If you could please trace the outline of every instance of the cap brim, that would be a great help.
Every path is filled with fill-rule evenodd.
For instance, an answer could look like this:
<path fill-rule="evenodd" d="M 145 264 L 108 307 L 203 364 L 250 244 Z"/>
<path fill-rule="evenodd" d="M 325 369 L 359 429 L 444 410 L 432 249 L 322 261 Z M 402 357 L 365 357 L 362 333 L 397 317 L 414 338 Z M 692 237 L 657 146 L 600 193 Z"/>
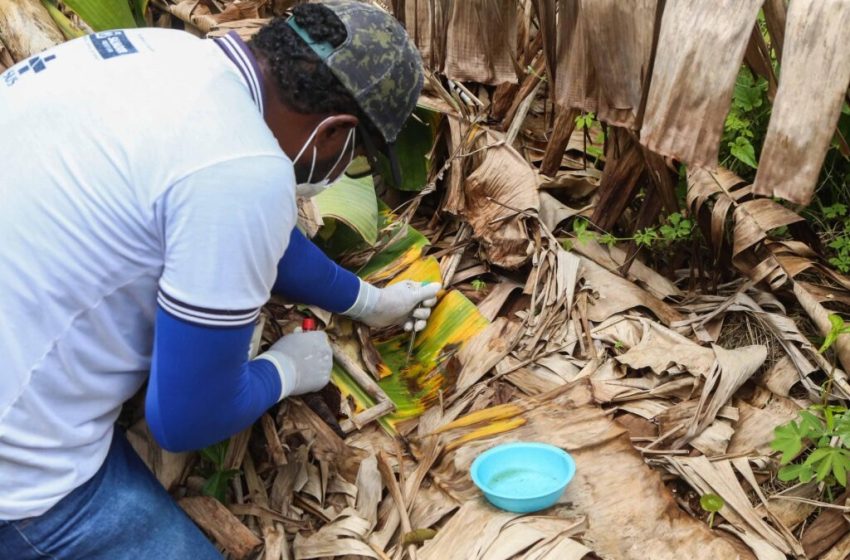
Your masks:
<path fill-rule="evenodd" d="M 375 138 L 364 126 L 358 126 L 358 135 L 363 141 L 367 157 L 375 173 L 385 175 L 382 171 L 385 167 L 380 164 L 380 155 L 383 154 L 389 162 L 389 176 L 384 176 L 384 178 L 389 180 L 391 184 L 397 187 L 402 184 L 402 177 L 401 170 L 394 143 L 388 143 L 381 139 Z"/>

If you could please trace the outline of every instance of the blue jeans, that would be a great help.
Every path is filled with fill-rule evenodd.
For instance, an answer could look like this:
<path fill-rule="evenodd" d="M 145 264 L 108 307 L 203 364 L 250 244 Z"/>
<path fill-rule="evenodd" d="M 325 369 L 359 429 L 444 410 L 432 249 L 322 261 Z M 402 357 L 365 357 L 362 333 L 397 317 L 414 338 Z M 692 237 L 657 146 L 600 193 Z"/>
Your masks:
<path fill-rule="evenodd" d="M 42 515 L 15 521 L 0 521 L 0 560 L 18 560 L 40 559 L 97 560 L 143 559 L 162 560 L 221 560 L 222 556 L 170 497 L 130 446 L 122 431 L 116 427 L 109 453 L 104 463 L 93 478 L 79 487 Z"/>

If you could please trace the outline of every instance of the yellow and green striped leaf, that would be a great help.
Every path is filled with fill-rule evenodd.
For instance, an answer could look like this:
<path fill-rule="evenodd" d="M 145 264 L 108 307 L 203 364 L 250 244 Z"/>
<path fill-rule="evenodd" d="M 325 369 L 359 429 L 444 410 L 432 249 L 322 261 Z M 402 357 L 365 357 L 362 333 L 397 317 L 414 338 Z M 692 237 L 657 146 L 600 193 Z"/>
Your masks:
<path fill-rule="evenodd" d="M 373 182 L 371 176 L 363 177 L 356 179 L 343 175 L 339 180 L 326 190 L 315 196 L 313 200 L 322 217 L 335 219 L 345 224 L 358 233 L 367 244 L 372 245 L 376 243 L 378 236 L 378 204 Z"/>

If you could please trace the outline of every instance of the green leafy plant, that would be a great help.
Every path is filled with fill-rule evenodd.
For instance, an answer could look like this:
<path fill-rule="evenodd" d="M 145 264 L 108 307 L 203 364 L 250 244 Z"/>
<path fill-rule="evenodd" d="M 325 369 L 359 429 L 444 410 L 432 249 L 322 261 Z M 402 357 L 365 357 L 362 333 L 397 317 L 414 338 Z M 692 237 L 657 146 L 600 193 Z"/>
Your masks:
<path fill-rule="evenodd" d="M 721 159 L 724 165 L 731 166 L 735 172 L 741 171 L 740 163 L 753 170 L 757 167 L 755 144 L 760 144 L 765 132 L 770 109 L 766 99 L 768 84 L 764 78 L 753 75 L 748 68 L 742 67 L 737 78 L 730 109 L 725 121 L 723 143 L 728 151 L 728 156 Z"/>
<path fill-rule="evenodd" d="M 663 220 L 662 226 L 645 228 L 637 231 L 630 237 L 618 237 L 608 232 L 599 234 L 589 229 L 590 222 L 584 218 L 578 218 L 573 221 L 572 231 L 575 242 L 581 244 L 593 240 L 610 247 L 619 242 L 628 241 L 634 241 L 638 246 L 651 247 L 659 243 L 665 246 L 691 238 L 694 228 L 691 220 L 678 213 L 672 213 Z"/>
<path fill-rule="evenodd" d="M 828 219 L 835 219 L 843 217 L 847 215 L 847 206 L 841 203 L 835 203 L 835 204 L 828 206 L 822 208 L 823 216 Z"/>
<path fill-rule="evenodd" d="M 224 467 L 228 444 L 228 440 L 223 441 L 203 449 L 200 452 L 202 458 L 206 464 L 202 470 L 205 474 L 206 480 L 202 488 L 202 494 L 213 497 L 223 503 L 225 502 L 227 484 L 239 471 L 235 469 L 225 469 Z"/>
<path fill-rule="evenodd" d="M 578 243 L 585 243 L 593 240 L 596 238 L 596 234 L 592 231 L 588 230 L 589 223 L 586 219 L 580 218 L 573 221 L 573 232 L 575 239 Z"/>
<path fill-rule="evenodd" d="M 804 483 L 814 480 L 824 483 L 828 493 L 835 484 L 847 487 L 847 472 L 850 467 L 850 413 L 846 406 L 828 404 L 827 400 L 830 393 L 834 375 L 834 368 L 829 373 L 823 392 L 823 402 L 800 412 L 799 418 L 775 428 L 774 439 L 771 443 L 772 449 L 781 452 L 780 461 L 781 468 L 778 473 L 779 479 L 783 481 L 797 480 Z M 850 333 L 850 328 L 839 315 L 831 314 L 829 318 L 831 328 L 818 351 L 822 353 L 831 347 L 840 335 Z M 792 463 L 809 447 L 813 448 L 801 462 Z"/>
<path fill-rule="evenodd" d="M 828 317 L 830 324 L 830 330 L 825 338 L 823 343 L 817 352 L 823 353 L 832 346 L 840 335 L 850 333 L 850 325 L 847 325 L 841 317 L 835 314 L 830 314 Z"/>
<path fill-rule="evenodd" d="M 654 228 L 647 228 L 634 233 L 633 239 L 638 246 L 644 246 L 649 247 L 659 238 L 658 234 Z"/>
<path fill-rule="evenodd" d="M 826 225 L 826 229 L 830 229 L 834 235 L 832 239 L 828 243 L 828 247 L 834 251 L 833 256 L 828 259 L 829 263 L 842 273 L 850 273 L 850 218 L 848 218 L 848 206 L 842 203 L 838 202 L 831 205 L 821 207 L 821 215 L 823 219 L 833 222 Z"/>
<path fill-rule="evenodd" d="M 477 292 L 481 292 L 487 288 L 487 283 L 484 281 L 480 279 L 474 279 L 471 283 L 472 288 Z"/>
<path fill-rule="evenodd" d="M 713 523 L 715 515 L 718 512 L 725 506 L 725 501 L 720 496 L 710 493 L 709 494 L 705 494 L 700 497 L 700 507 L 705 511 L 709 513 L 708 523 L 710 528 L 713 527 Z"/>
<path fill-rule="evenodd" d="M 583 113 L 576 117 L 575 122 L 577 130 L 586 130 L 591 128 L 595 120 L 595 113 L 591 112 Z"/>
<path fill-rule="evenodd" d="M 835 483 L 847 487 L 847 472 L 850 468 L 850 450 L 846 446 L 850 439 L 850 416 L 846 407 L 829 405 L 813 405 L 808 409 L 800 412 L 799 420 L 794 420 L 775 429 L 775 438 L 771 444 L 772 448 L 781 452 L 780 464 L 784 465 L 779 471 L 778 476 L 781 481 L 798 480 L 805 483 L 814 480 L 826 482 L 828 487 Z M 815 447 L 802 462 L 792 463 L 808 445 Z M 815 411 L 821 413 L 822 417 L 815 415 Z"/>
<path fill-rule="evenodd" d="M 673 213 L 666 217 L 666 223 L 660 226 L 659 231 L 663 240 L 671 243 L 675 241 L 690 239 L 693 228 L 693 223 L 688 219 L 677 213 Z"/>

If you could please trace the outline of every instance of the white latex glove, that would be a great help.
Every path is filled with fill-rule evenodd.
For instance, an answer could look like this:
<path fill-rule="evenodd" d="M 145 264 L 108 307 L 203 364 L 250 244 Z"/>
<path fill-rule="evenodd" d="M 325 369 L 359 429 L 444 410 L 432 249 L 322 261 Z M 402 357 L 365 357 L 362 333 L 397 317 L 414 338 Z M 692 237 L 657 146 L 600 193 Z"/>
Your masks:
<path fill-rule="evenodd" d="M 441 288 L 440 283 L 423 284 L 411 281 L 405 281 L 380 289 L 361 281 L 359 294 L 353 306 L 344 314 L 373 327 L 384 327 L 403 323 L 406 331 L 414 330 L 418 332 L 424 329 L 432 309 L 437 302 L 436 296 Z"/>
<path fill-rule="evenodd" d="M 256 359 L 266 359 L 274 364 L 280 376 L 281 382 L 281 394 L 280 399 L 290 396 L 303 394 L 316 391 L 322 388 L 329 382 L 333 360 L 332 350 L 326 334 L 322 331 L 312 331 L 308 332 L 297 332 L 284 336 L 276 342 L 265 352 L 259 355 Z"/>

